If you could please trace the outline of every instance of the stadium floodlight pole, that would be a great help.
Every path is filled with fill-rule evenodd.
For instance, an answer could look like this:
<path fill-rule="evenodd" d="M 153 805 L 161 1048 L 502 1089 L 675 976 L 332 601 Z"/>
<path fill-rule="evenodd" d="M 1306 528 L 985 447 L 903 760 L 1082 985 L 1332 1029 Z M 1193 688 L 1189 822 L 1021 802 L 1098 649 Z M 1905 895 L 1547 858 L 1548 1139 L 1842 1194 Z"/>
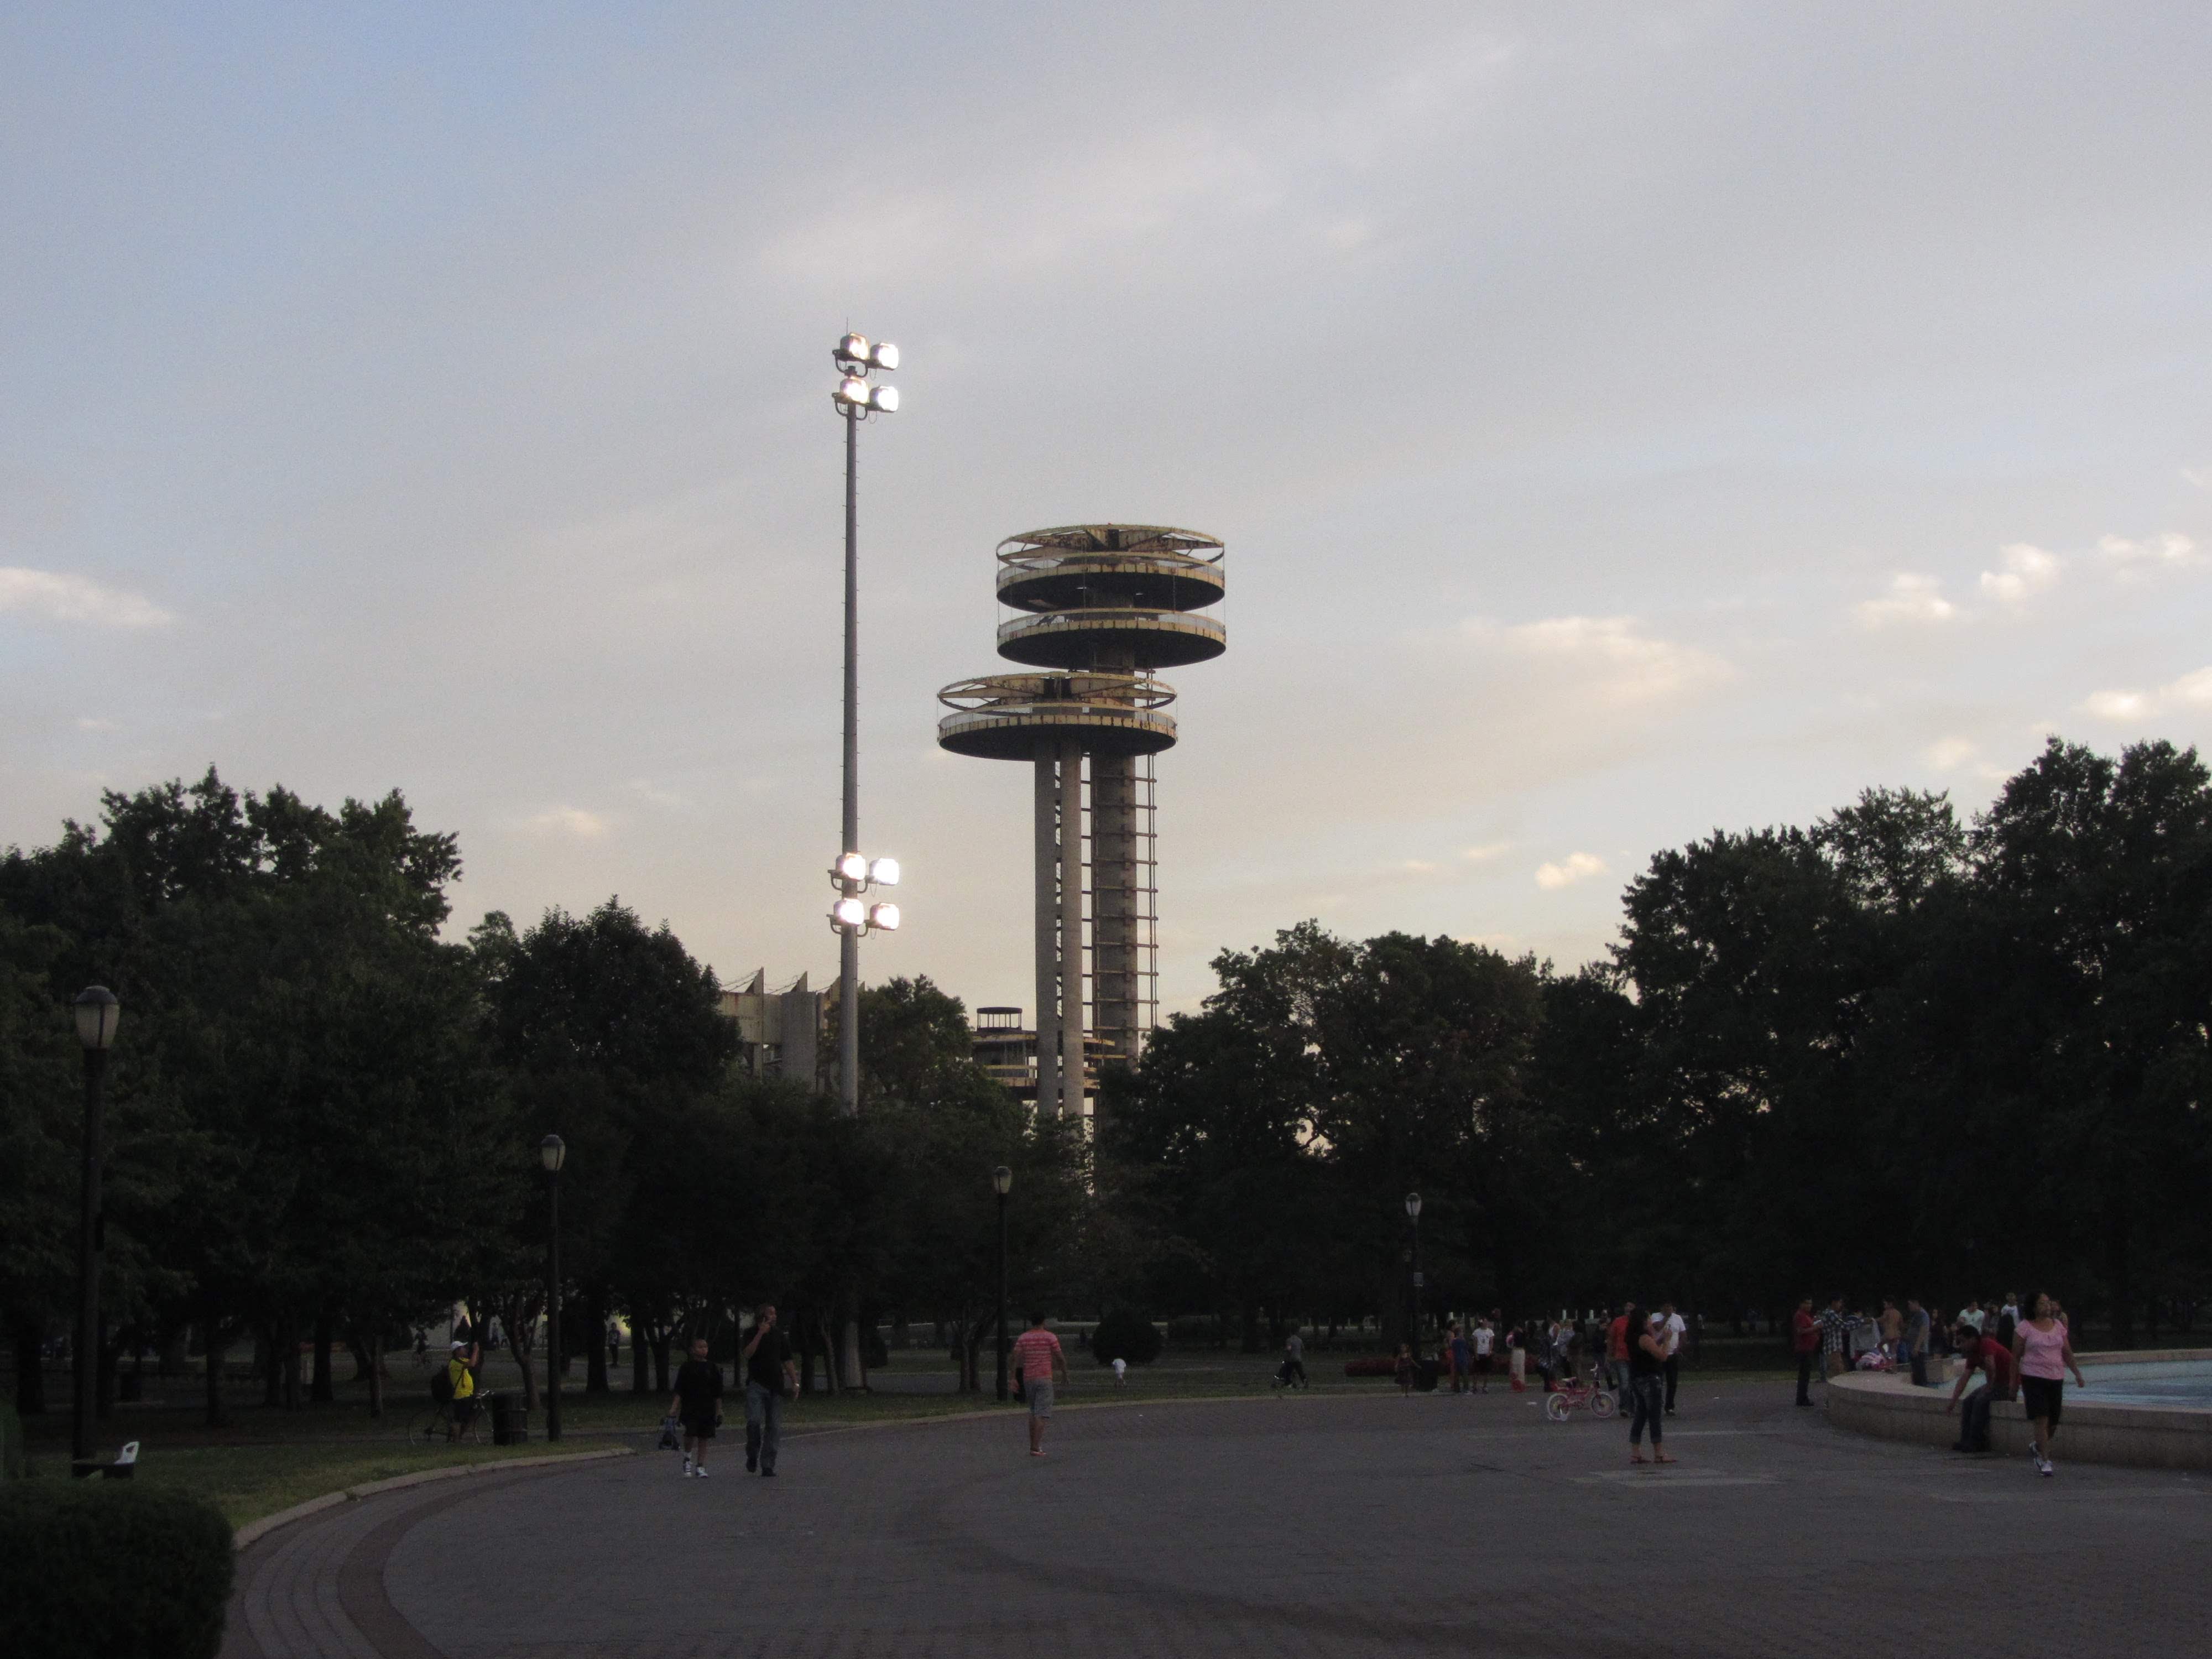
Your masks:
<path fill-rule="evenodd" d="M 831 918 L 840 934 L 839 995 L 839 1095 L 841 1109 L 848 1115 L 858 1115 L 859 940 L 867 927 L 850 925 L 842 914 L 848 900 L 856 906 L 866 886 L 866 861 L 859 860 L 857 771 L 857 428 L 870 414 L 896 412 L 900 402 L 896 386 L 868 384 L 871 373 L 896 369 L 901 357 L 896 346 L 848 332 L 832 350 L 841 377 L 832 403 L 845 421 L 844 626 L 841 854 L 832 875 L 839 888 L 840 903 Z M 862 878 L 856 882 L 846 870 L 855 860 L 862 866 Z M 890 927 L 896 927 L 896 908 L 891 909 Z"/>
<path fill-rule="evenodd" d="M 103 1125 L 103 1084 L 106 1064 L 119 1021 L 119 1000 L 105 987 L 95 985 L 86 988 L 74 1000 L 73 1013 L 83 1054 L 84 1111 L 79 1240 L 79 1310 L 73 1357 L 72 1474 L 81 1478 L 93 1473 L 91 1441 L 96 1409 L 100 1349 L 100 1282 L 104 1241 L 101 1176 Z M 217 1365 L 218 1358 L 211 1355 L 209 1364 Z"/>

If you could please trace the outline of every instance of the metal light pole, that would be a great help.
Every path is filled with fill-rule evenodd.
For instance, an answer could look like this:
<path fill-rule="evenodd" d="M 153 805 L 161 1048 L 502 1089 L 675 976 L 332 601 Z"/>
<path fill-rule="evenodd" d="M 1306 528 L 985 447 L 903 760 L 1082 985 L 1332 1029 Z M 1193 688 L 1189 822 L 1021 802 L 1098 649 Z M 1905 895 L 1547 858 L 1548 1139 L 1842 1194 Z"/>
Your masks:
<path fill-rule="evenodd" d="M 1412 1225 L 1412 1271 L 1411 1285 L 1413 1316 L 1412 1340 L 1416 1358 L 1420 1355 L 1423 1278 L 1420 1264 L 1419 1237 L 1419 1220 L 1422 1207 L 1422 1200 L 1419 1192 L 1409 1192 L 1405 1198 L 1405 1208 Z"/>
<path fill-rule="evenodd" d="M 557 1134 L 548 1134 L 540 1143 L 541 1164 L 546 1172 L 549 1203 L 546 1273 L 547 1328 L 546 1333 L 546 1439 L 550 1443 L 562 1440 L 561 1401 L 561 1372 L 562 1359 L 560 1333 L 560 1298 L 558 1197 L 560 1173 L 565 1160 L 565 1144 Z"/>
<path fill-rule="evenodd" d="M 992 1178 L 996 1197 L 998 1222 L 995 1398 L 1001 1403 L 1008 1399 L 1009 1350 L 1006 1314 L 1007 1293 L 1007 1202 L 1012 1178 L 1011 1169 L 1004 1165 L 994 1168 Z"/>
<path fill-rule="evenodd" d="M 857 706 L 857 427 L 869 414 L 896 412 L 900 400 L 896 387 L 868 384 L 871 373 L 896 368 L 901 356 L 896 346 L 848 332 L 832 350 L 841 377 L 832 403 L 846 422 L 842 764 L 841 854 L 831 873 L 840 896 L 831 920 L 840 936 L 839 994 L 839 1101 L 845 1114 L 856 1116 L 859 1109 L 859 939 L 870 927 L 896 927 L 896 906 L 862 907 L 860 896 L 878 876 L 859 852 Z M 890 866 L 890 883 L 897 880 L 895 861 L 877 860 Z M 879 921 L 873 911 L 888 909 L 890 921 Z"/>
<path fill-rule="evenodd" d="M 84 1113 L 79 1242 L 79 1310 L 73 1362 L 72 1469 L 78 1477 L 92 1473 L 92 1434 L 96 1407 L 100 1333 L 100 1277 L 104 1243 L 104 1219 L 101 1198 L 101 1155 L 103 1134 L 103 1081 L 107 1055 L 119 1022 L 119 1000 L 106 987 L 88 987 L 74 1001 L 73 1013 L 84 1057 Z M 211 1352 L 209 1364 L 218 1363 Z"/>

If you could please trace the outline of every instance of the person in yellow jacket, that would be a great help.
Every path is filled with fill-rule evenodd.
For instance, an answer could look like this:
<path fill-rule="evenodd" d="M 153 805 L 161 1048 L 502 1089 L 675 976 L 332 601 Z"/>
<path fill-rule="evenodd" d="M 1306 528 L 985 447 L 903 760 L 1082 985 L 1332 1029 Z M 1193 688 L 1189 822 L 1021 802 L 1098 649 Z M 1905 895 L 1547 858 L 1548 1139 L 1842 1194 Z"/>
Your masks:
<path fill-rule="evenodd" d="M 452 1344 L 447 1375 L 450 1386 L 451 1419 L 448 1428 L 448 1442 L 455 1442 L 472 1418 L 476 1408 L 477 1380 L 475 1369 L 480 1362 L 480 1350 L 472 1345 L 457 1341 Z"/>

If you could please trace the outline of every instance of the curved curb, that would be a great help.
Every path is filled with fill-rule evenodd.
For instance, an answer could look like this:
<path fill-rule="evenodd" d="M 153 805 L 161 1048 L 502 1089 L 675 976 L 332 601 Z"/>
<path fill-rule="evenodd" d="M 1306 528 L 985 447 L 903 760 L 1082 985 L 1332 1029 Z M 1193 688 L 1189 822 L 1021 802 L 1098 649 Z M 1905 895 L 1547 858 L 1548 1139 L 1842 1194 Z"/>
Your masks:
<path fill-rule="evenodd" d="M 383 1493 L 448 1480 L 556 1464 L 577 1463 L 635 1455 L 633 1447 L 618 1448 L 448 1466 L 354 1486 L 321 1495 L 241 1527 L 234 1533 L 234 1551 L 242 1552 L 273 1531 L 337 1505 Z"/>

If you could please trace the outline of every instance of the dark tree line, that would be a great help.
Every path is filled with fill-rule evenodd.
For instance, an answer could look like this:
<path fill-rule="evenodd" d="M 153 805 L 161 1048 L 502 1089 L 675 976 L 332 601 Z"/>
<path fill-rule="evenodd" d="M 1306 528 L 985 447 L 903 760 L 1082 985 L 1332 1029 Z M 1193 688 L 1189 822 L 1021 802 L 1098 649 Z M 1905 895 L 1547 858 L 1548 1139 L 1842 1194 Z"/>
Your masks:
<path fill-rule="evenodd" d="M 564 1331 L 593 1391 L 612 1386 L 599 1331 L 616 1314 L 632 1325 L 633 1388 L 666 1389 L 670 1346 L 696 1332 L 723 1337 L 736 1307 L 771 1297 L 831 1387 L 860 1382 L 828 1333 L 912 1316 L 959 1331 L 971 1361 L 990 1287 L 994 1164 L 1014 1166 L 1023 1194 L 1016 1238 L 1025 1290 L 1061 1273 L 1085 1197 L 1084 1149 L 1071 1136 L 1031 1128 L 1014 1101 L 972 1063 L 962 1006 L 923 980 L 870 990 L 863 1006 L 866 1112 L 845 1120 L 804 1086 L 746 1073 L 712 972 L 615 900 L 581 918 L 553 911 L 523 933 L 495 912 L 459 944 L 441 939 L 461 861 L 453 837 L 418 830 L 398 795 L 327 812 L 282 789 L 241 794 L 210 775 L 105 800 L 99 826 L 68 825 L 55 846 L 0 858 L 0 1295 L 23 1410 L 44 1410 L 40 1345 L 69 1328 L 74 1288 L 80 1064 L 67 1003 L 84 983 L 105 982 L 123 999 L 125 1026 L 109 1075 L 103 1366 L 111 1389 L 117 1352 L 253 1339 L 270 1405 L 332 1397 L 331 1355 L 342 1342 L 376 1395 L 383 1346 L 459 1304 L 481 1328 L 496 1315 L 519 1358 L 540 1327 L 545 1219 L 538 1140 L 557 1132 L 570 1146 L 562 1182 Z M 220 1373 L 209 1367 L 208 1414 L 223 1414 Z"/>
<path fill-rule="evenodd" d="M 1808 828 L 1724 834 L 1656 855 L 1626 890 L 1622 933 L 1607 962 L 1569 975 L 1449 939 L 1335 939 L 1310 922 L 1215 963 L 1221 987 L 1199 1014 L 1173 1018 L 1109 1094 L 1101 1179 L 1133 1233 L 1123 1293 L 1156 1305 L 1216 1311 L 1255 1347 L 1292 1321 L 1381 1317 L 1395 1336 L 1410 1315 L 1405 1191 L 1419 1189 L 1429 1308 L 1598 1306 L 1629 1293 L 1670 1297 L 1712 1314 L 1784 1310 L 1802 1295 L 1892 1291 L 1939 1302 L 2047 1281 L 2122 1340 L 2191 1321 L 2212 1283 L 2212 1132 L 2205 1109 L 2212 1024 L 2212 784 L 2195 752 L 2147 743 L 2112 759 L 2056 740 L 1969 824 L 1942 795 L 1875 790 Z"/>

